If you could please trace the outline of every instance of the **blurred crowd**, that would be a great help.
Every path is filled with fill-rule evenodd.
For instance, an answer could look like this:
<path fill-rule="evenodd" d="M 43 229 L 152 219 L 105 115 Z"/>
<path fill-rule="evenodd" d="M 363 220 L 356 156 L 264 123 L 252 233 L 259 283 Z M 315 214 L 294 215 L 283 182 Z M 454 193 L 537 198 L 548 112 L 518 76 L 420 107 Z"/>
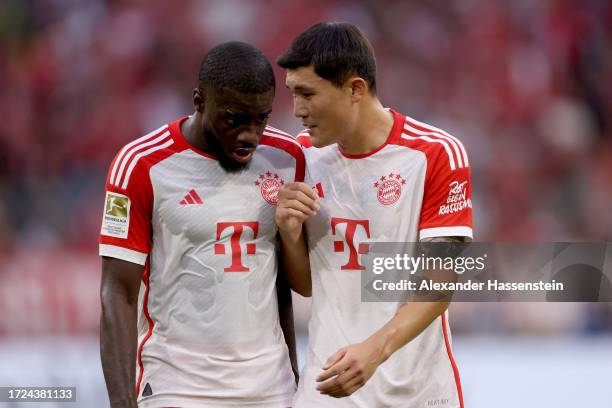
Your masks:
<path fill-rule="evenodd" d="M 385 105 L 451 132 L 465 143 L 473 169 L 475 233 L 477 240 L 524 241 L 611 240 L 612 231 L 612 3 L 605 0 L 487 0 L 421 1 L 227 0 L 221 1 L 5 0 L 0 3 L 0 179 L 0 254 L 26 250 L 26 254 L 62 251 L 96 251 L 107 166 L 122 144 L 192 111 L 191 98 L 201 58 L 209 48 L 224 40 L 244 40 L 259 46 L 272 61 L 287 48 L 290 39 L 314 23 L 325 20 L 351 21 L 361 27 L 372 41 L 378 60 L 378 95 Z M 277 95 L 270 124 L 294 132 L 300 131 L 299 121 L 292 116 L 291 97 L 283 85 L 284 72 L 277 68 Z"/>

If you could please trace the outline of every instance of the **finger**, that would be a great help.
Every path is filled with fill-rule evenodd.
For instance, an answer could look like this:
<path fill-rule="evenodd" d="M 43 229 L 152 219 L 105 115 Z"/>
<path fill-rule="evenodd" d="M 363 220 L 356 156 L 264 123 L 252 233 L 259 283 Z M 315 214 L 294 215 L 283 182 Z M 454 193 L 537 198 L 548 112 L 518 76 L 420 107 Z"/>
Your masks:
<path fill-rule="evenodd" d="M 325 370 L 327 369 L 342 359 L 346 353 L 346 349 L 340 349 L 335 353 L 327 359 L 327 360 L 322 368 Z"/>
<path fill-rule="evenodd" d="M 312 208 L 308 206 L 300 201 L 296 200 L 290 200 L 286 201 L 280 202 L 277 204 L 279 205 L 281 209 L 287 208 L 291 208 L 292 209 L 297 210 L 309 216 L 314 214 L 316 211 Z"/>
<path fill-rule="evenodd" d="M 324 383 L 318 385 L 317 389 L 323 394 L 331 395 L 341 393 L 348 388 L 349 384 L 352 385 L 360 378 L 353 370 L 347 370 L 334 378 Z"/>
<path fill-rule="evenodd" d="M 347 396 L 352 394 L 360 388 L 366 383 L 361 375 L 354 375 L 351 379 L 347 380 L 344 384 L 343 391 L 345 395 L 342 396 Z"/>
<path fill-rule="evenodd" d="M 284 189 L 288 191 L 295 191 L 295 192 L 299 191 L 316 201 L 319 197 L 317 192 L 310 186 L 306 183 L 302 182 L 294 182 L 285 184 Z"/>
<path fill-rule="evenodd" d="M 337 392 L 338 389 L 340 389 L 341 385 L 338 380 L 338 376 L 326 382 L 319 384 L 316 386 L 316 390 L 320 392 L 321 394 L 325 394 L 329 395 L 334 392 Z"/>
<path fill-rule="evenodd" d="M 279 219 L 282 219 L 288 216 L 297 218 L 301 223 L 305 222 L 308 218 L 309 216 L 304 213 L 303 212 L 293 208 L 284 208 L 280 210 L 279 211 Z"/>
<path fill-rule="evenodd" d="M 302 203 L 310 208 L 314 211 L 318 211 L 319 207 L 318 203 L 308 195 L 302 191 L 290 190 L 281 190 L 278 194 L 278 205 L 285 205 L 290 202 L 297 201 Z"/>
<path fill-rule="evenodd" d="M 350 387 L 346 392 L 346 395 L 344 396 L 348 396 L 351 395 L 360 389 L 365 384 L 362 382 L 358 382 Z"/>
<path fill-rule="evenodd" d="M 316 380 L 317 382 L 321 382 L 325 381 L 330 378 L 343 373 L 345 371 L 350 368 L 350 362 L 346 359 L 341 360 L 320 374 L 319 375 Z"/>
<path fill-rule="evenodd" d="M 289 199 L 285 201 L 298 201 L 309 207 L 314 211 L 319 210 L 319 204 L 309 195 L 302 191 L 289 191 L 286 196 Z"/>
<path fill-rule="evenodd" d="M 348 371 L 340 376 L 339 375 L 338 382 L 339 386 L 331 388 L 328 392 L 322 392 L 322 394 L 325 394 L 335 398 L 340 398 L 349 396 L 363 386 L 365 383 L 360 375 L 354 374 L 351 369 L 350 375 Z"/>
<path fill-rule="evenodd" d="M 342 348 L 341 349 L 337 351 L 329 357 L 323 366 L 323 369 L 326 370 L 341 360 L 346 354 L 346 349 Z"/>
<path fill-rule="evenodd" d="M 347 396 L 348 395 L 346 391 L 342 388 L 338 388 L 328 393 L 323 393 L 323 395 L 327 395 L 334 398 L 342 398 Z"/>
<path fill-rule="evenodd" d="M 310 197 L 314 200 L 317 200 L 319 197 L 317 192 L 311 186 L 306 183 L 302 182 L 298 182 L 296 188 L 300 191 L 301 191 Z"/>

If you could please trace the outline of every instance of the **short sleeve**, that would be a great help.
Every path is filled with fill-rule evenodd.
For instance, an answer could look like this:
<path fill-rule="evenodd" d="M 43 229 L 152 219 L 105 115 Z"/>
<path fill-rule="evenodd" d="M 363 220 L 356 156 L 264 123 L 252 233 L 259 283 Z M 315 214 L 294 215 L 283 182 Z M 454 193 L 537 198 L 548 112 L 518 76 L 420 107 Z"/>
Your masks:
<path fill-rule="evenodd" d="M 469 166 L 451 169 L 444 155 L 441 151 L 438 156 L 434 156 L 434 163 L 428 163 L 427 173 L 425 181 L 424 194 L 419 223 L 419 239 L 444 236 L 456 236 L 473 238 L 472 225 L 472 200 L 471 171 Z"/>
<path fill-rule="evenodd" d="M 151 246 L 151 220 L 153 201 L 152 187 L 148 171 L 145 166 L 136 166 L 127 185 L 120 183 L 121 172 L 116 169 L 121 167 L 121 151 L 109 168 L 105 189 L 105 198 L 99 242 L 99 255 L 120 259 L 142 265 L 146 262 Z"/>

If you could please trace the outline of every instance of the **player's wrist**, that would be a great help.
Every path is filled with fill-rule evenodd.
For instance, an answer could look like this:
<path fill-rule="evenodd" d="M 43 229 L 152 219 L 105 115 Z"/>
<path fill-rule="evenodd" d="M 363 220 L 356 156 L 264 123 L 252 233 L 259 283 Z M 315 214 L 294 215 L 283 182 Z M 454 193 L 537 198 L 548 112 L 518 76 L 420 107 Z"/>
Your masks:
<path fill-rule="evenodd" d="M 136 396 L 122 396 L 120 397 L 116 397 L 110 398 L 110 404 L 111 408 L 117 407 L 126 408 L 137 408 Z"/>
<path fill-rule="evenodd" d="M 289 244 L 296 244 L 300 241 L 302 234 L 302 226 L 300 223 L 299 227 L 289 227 L 278 225 L 278 230 L 282 241 Z"/>
<path fill-rule="evenodd" d="M 392 338 L 394 334 L 394 330 L 387 330 L 375 333 L 371 337 L 365 340 L 371 342 L 374 353 L 375 356 L 379 365 L 386 361 L 393 353 L 395 350 L 392 346 Z"/>

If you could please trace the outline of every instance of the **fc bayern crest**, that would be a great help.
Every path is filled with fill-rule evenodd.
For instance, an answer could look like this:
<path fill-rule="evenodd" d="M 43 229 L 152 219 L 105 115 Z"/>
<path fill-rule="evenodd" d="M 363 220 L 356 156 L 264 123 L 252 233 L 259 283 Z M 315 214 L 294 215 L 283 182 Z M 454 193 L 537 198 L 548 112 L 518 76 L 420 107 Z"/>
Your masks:
<path fill-rule="evenodd" d="M 379 180 L 373 183 L 373 187 L 377 189 L 377 200 L 383 205 L 391 205 L 398 201 L 402 193 L 402 187 L 406 182 L 399 173 L 390 173 L 389 175 L 381 176 Z"/>
<path fill-rule="evenodd" d="M 276 205 L 278 201 L 278 195 L 280 188 L 286 183 L 277 173 L 272 173 L 268 171 L 268 172 L 260 174 L 258 178 L 254 183 L 254 185 L 260 188 L 260 192 L 262 196 L 267 203 L 272 205 Z"/>

